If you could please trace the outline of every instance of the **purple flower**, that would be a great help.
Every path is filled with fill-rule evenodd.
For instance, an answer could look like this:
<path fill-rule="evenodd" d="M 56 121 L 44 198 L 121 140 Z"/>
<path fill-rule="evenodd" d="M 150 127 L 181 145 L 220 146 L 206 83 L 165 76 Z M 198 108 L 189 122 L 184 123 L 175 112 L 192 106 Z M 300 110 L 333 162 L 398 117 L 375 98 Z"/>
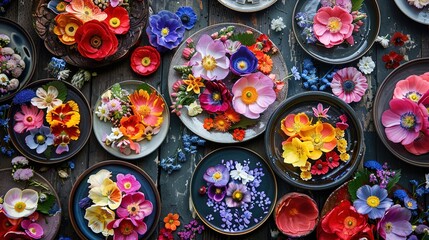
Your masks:
<path fill-rule="evenodd" d="M 242 76 L 249 74 L 255 71 L 257 67 L 258 63 L 258 59 L 256 58 L 255 54 L 250 51 L 246 46 L 242 46 L 231 56 L 230 60 L 231 64 L 230 63 L 230 68 L 233 73 L 237 75 Z"/>
<path fill-rule="evenodd" d="M 155 47 L 158 51 L 163 52 L 169 49 L 173 49 L 177 47 L 180 43 L 182 41 L 185 30 L 180 18 L 175 14 L 169 11 L 163 10 L 156 14 L 150 16 L 149 21 L 149 25 L 146 29 L 151 45 Z"/>
<path fill-rule="evenodd" d="M 205 83 L 206 87 L 203 92 L 199 97 L 200 104 L 203 110 L 208 111 L 206 112 L 212 113 L 223 112 L 230 108 L 232 99 L 232 95 L 228 88 L 226 87 L 224 83 L 220 81 L 215 80 L 213 81 L 206 81 Z"/>
<path fill-rule="evenodd" d="M 417 204 L 416 200 L 413 199 L 407 196 L 408 197 L 405 197 L 403 201 L 404 201 L 404 206 L 408 209 L 413 210 L 417 209 Z"/>
<path fill-rule="evenodd" d="M 379 234 L 385 239 L 390 239 L 395 240 L 404 239 L 413 232 L 411 223 L 409 222 L 411 218 L 411 211 L 398 205 L 394 205 L 388 209 L 383 217 L 377 225 L 377 229 Z"/>
<path fill-rule="evenodd" d="M 228 185 L 227 192 L 227 196 L 225 200 L 227 206 L 232 208 L 241 206 L 242 203 L 247 203 L 251 201 L 251 197 L 250 192 L 249 192 L 244 184 L 237 184 L 231 181 Z"/>
<path fill-rule="evenodd" d="M 230 178 L 229 172 L 227 168 L 223 165 L 219 164 L 213 167 L 209 167 L 206 171 L 203 177 L 205 181 L 217 187 L 221 187 L 226 186 Z"/>
<path fill-rule="evenodd" d="M 217 202 L 219 202 L 223 200 L 226 194 L 226 186 L 224 186 L 218 187 L 213 184 L 211 184 L 208 189 L 208 197 L 213 200 Z"/>
<path fill-rule="evenodd" d="M 426 232 L 424 231 L 429 231 L 429 227 L 423 224 L 418 225 L 415 229 L 415 232 L 418 234 L 422 234 Z"/>
<path fill-rule="evenodd" d="M 353 205 L 356 209 L 358 213 L 363 214 L 368 214 L 369 219 L 375 219 L 383 217 L 385 211 L 394 203 L 391 199 L 386 197 L 388 194 L 386 189 L 382 189 L 379 185 L 370 186 L 368 185 L 364 185 L 359 188 L 356 193 L 358 199 L 353 202 Z"/>
<path fill-rule="evenodd" d="M 85 210 L 87 208 L 91 206 L 92 202 L 92 200 L 88 197 L 84 197 L 86 198 L 81 199 L 78 204 L 80 208 L 81 208 Z"/>
<path fill-rule="evenodd" d="M 13 177 L 14 180 L 17 181 L 21 180 L 22 181 L 26 181 L 30 179 L 34 174 L 33 175 L 33 170 L 29 168 L 26 168 L 22 169 L 18 169 L 14 172 Z"/>

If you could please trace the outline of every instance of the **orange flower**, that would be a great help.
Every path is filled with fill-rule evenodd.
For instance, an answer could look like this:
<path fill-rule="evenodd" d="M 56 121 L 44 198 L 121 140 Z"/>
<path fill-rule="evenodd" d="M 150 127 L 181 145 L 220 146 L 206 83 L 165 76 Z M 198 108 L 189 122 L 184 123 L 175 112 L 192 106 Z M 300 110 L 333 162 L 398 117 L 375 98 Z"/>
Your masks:
<path fill-rule="evenodd" d="M 56 124 L 58 125 L 51 126 L 51 131 L 54 136 L 66 136 L 71 140 L 76 140 L 78 139 L 80 135 L 80 131 L 78 127 L 77 126 L 67 127 L 66 125 L 62 124 Z M 57 143 L 54 144 L 57 145 Z"/>
<path fill-rule="evenodd" d="M 273 64 L 273 62 L 270 56 L 262 52 L 258 52 L 255 54 L 258 61 L 258 70 L 265 74 L 269 74 L 272 70 Z"/>
<path fill-rule="evenodd" d="M 226 117 L 222 115 L 219 115 L 215 117 L 214 122 L 214 128 L 219 131 L 226 132 L 231 127 L 231 123 Z"/>
<path fill-rule="evenodd" d="M 75 44 L 75 34 L 78 28 L 83 25 L 83 22 L 72 14 L 70 13 L 61 13 L 63 14 L 58 14 L 55 18 L 55 22 L 56 24 L 53 30 L 54 34 L 56 34 L 61 42 L 66 45 L 71 45 Z"/>
<path fill-rule="evenodd" d="M 193 91 L 196 94 L 200 94 L 200 88 L 203 87 L 204 87 L 204 83 L 202 82 L 202 78 L 200 77 L 195 77 L 191 74 L 189 74 L 188 77 L 189 78 L 182 81 L 187 85 L 187 89 L 186 89 L 189 93 L 189 91 Z"/>
<path fill-rule="evenodd" d="M 299 113 L 297 114 L 288 114 L 281 122 L 281 130 L 288 136 L 293 137 L 299 134 L 300 131 L 306 129 L 311 128 L 311 122 L 307 115 L 304 113 Z"/>
<path fill-rule="evenodd" d="M 120 120 L 121 127 L 120 125 L 120 130 L 124 135 L 132 140 L 137 140 L 137 141 L 141 140 L 145 130 L 145 126 L 144 125 L 140 123 L 141 119 L 139 115 L 132 115 L 129 117 L 122 117 L 121 122 Z"/>
<path fill-rule="evenodd" d="M 63 124 L 65 125 L 69 128 L 73 126 L 77 126 L 79 124 L 80 120 L 79 107 L 76 102 L 75 103 L 72 99 L 64 104 L 62 104 L 54 108 L 50 111 L 48 112 L 46 116 L 46 120 L 51 126 L 59 124 Z"/>
<path fill-rule="evenodd" d="M 234 129 L 233 133 L 232 136 L 233 134 L 233 139 L 238 141 L 242 141 L 244 139 L 245 135 L 245 130 L 243 129 L 236 128 L 238 129 Z"/>
<path fill-rule="evenodd" d="M 176 230 L 179 225 L 180 227 L 179 215 L 175 213 L 175 214 L 170 213 L 164 218 L 165 228 L 169 230 L 174 231 Z"/>
<path fill-rule="evenodd" d="M 225 111 L 224 115 L 230 122 L 235 123 L 239 122 L 241 118 L 240 119 L 240 114 L 236 113 L 233 108 L 230 108 L 226 111 Z"/>
<path fill-rule="evenodd" d="M 92 0 L 72 0 L 66 7 L 66 11 L 73 14 L 84 22 L 90 21 L 91 20 L 95 20 L 102 21 L 107 18 L 107 14 L 102 11 L 101 10 L 98 6 L 96 6 Z"/>
<path fill-rule="evenodd" d="M 209 130 L 213 128 L 214 127 L 213 120 L 212 118 L 205 118 L 204 121 L 204 126 L 203 124 L 204 129 Z"/>
<path fill-rule="evenodd" d="M 162 113 L 163 113 L 165 104 L 161 96 L 158 95 L 156 91 L 154 91 L 150 94 L 146 91 L 142 89 L 137 90 L 139 91 L 134 91 L 129 97 L 131 104 L 132 102 L 132 107 L 134 114 L 139 115 L 141 118 L 142 123 L 146 126 L 156 127 L 160 126 L 163 121 Z"/>

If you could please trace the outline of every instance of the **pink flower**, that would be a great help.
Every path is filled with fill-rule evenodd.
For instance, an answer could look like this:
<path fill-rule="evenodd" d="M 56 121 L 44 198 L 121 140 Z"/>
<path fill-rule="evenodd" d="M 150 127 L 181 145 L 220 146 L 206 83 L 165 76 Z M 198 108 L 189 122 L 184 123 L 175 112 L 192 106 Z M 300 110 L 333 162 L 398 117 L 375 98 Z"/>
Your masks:
<path fill-rule="evenodd" d="M 404 145 L 405 149 L 409 152 L 416 155 L 421 155 L 425 154 L 429 152 L 429 131 L 425 130 L 427 131 L 420 131 L 418 137 L 412 142 L 410 144 Z"/>
<path fill-rule="evenodd" d="M 425 129 L 428 124 L 428 113 L 426 109 L 423 104 L 418 104 L 406 98 L 404 99 L 393 99 L 389 102 L 390 108 L 382 113 L 382 123 L 385 128 L 385 132 L 388 139 L 393 142 L 397 143 L 401 142 L 403 145 L 407 145 L 413 142 L 417 138 L 419 137 L 419 133 L 421 129 Z"/>
<path fill-rule="evenodd" d="M 359 71 L 353 67 L 347 67 L 337 71 L 334 75 L 331 84 L 332 92 L 347 103 L 355 102 L 359 102 L 364 94 L 368 87 L 367 80 L 365 76 Z"/>
<path fill-rule="evenodd" d="M 238 113 L 243 115 L 248 118 L 255 119 L 259 118 L 261 113 L 265 111 L 276 99 L 276 94 L 273 88 L 273 81 L 269 77 L 265 75 L 260 72 L 256 72 L 243 77 L 236 81 L 232 88 L 232 92 L 234 96 L 232 101 L 234 110 Z"/>
<path fill-rule="evenodd" d="M 140 182 L 136 180 L 136 178 L 134 175 L 130 174 L 128 174 L 124 175 L 120 173 L 116 175 L 117 180 L 117 184 L 119 188 L 122 192 L 129 193 L 135 192 L 139 190 L 141 186 Z"/>
<path fill-rule="evenodd" d="M 14 127 L 14 131 L 18 133 L 23 133 L 24 131 L 39 128 L 42 126 L 43 122 L 44 115 L 43 111 L 39 111 L 39 109 L 38 108 L 33 106 L 21 105 L 21 112 L 17 112 L 14 116 L 14 118 L 16 122 Z"/>
<path fill-rule="evenodd" d="M 412 75 L 403 80 L 398 81 L 395 87 L 394 92 L 393 98 L 399 99 L 406 98 L 407 98 L 415 102 L 418 102 L 423 95 L 424 94 L 429 90 L 429 82 L 425 81 L 422 77 L 416 75 Z"/>
<path fill-rule="evenodd" d="M 135 220 L 143 220 L 143 219 L 151 214 L 153 210 L 153 204 L 149 201 L 145 199 L 145 195 L 141 192 L 136 192 L 134 193 L 126 194 L 122 199 L 121 205 L 120 206 L 116 211 L 117 215 L 121 218 L 124 218 L 129 217 L 132 221 Z"/>
<path fill-rule="evenodd" d="M 353 16 L 343 8 L 338 6 L 334 6 L 333 8 L 329 7 L 323 7 L 318 10 L 313 20 L 313 31 L 317 39 L 328 48 L 341 44 L 345 39 L 349 44 L 353 45 L 353 39 L 352 35 L 354 27 L 352 23 L 353 21 Z"/>
<path fill-rule="evenodd" d="M 221 113 L 229 109 L 231 105 L 232 94 L 222 81 L 213 80 L 215 81 L 209 81 L 205 83 L 205 89 L 199 97 L 200 104 L 202 109 L 210 113 Z"/>
<path fill-rule="evenodd" d="M 114 229 L 114 240 L 133 240 L 138 239 L 138 234 L 143 235 L 147 230 L 147 226 L 143 221 L 139 220 L 134 220 L 134 221 L 129 218 L 121 218 L 110 222 L 107 226 L 108 229 Z"/>
<path fill-rule="evenodd" d="M 327 113 L 330 107 L 329 107 L 325 109 L 324 109 L 322 104 L 320 103 L 318 103 L 317 108 L 313 107 L 312 108 L 314 116 L 320 118 L 328 118 L 328 117 Z"/>
<path fill-rule="evenodd" d="M 225 78 L 229 73 L 230 60 L 225 56 L 226 52 L 224 45 L 220 40 L 213 40 L 209 35 L 205 34 L 200 37 L 200 38 L 196 46 L 196 52 L 190 60 L 190 64 L 192 67 L 192 72 L 195 77 L 202 77 L 209 80 L 221 80 Z"/>
<path fill-rule="evenodd" d="M 39 224 L 26 219 L 21 222 L 21 226 L 25 231 L 26 234 L 33 239 L 41 239 L 44 233 L 43 229 Z"/>

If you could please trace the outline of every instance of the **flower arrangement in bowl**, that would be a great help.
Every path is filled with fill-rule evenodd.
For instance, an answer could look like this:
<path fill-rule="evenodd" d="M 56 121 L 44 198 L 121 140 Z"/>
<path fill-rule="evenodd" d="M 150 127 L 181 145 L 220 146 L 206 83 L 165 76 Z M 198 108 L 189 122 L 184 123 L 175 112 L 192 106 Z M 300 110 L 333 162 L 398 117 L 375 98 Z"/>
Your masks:
<path fill-rule="evenodd" d="M 122 1 L 108 0 L 104 1 L 92 0 L 72 0 L 68 1 L 52 0 L 40 0 L 34 2 L 33 10 L 33 17 L 35 29 L 37 33 L 44 41 L 46 48 L 57 57 L 61 57 L 69 64 L 80 67 L 85 67 L 89 66 L 96 67 L 107 65 L 125 56 L 131 47 L 136 44 L 145 26 L 148 15 L 148 6 L 146 1 L 138 0 L 128 0 Z"/>
<path fill-rule="evenodd" d="M 265 129 L 265 124 L 273 110 L 287 94 L 287 88 L 283 80 L 290 76 L 286 76 L 287 71 L 283 60 L 277 49 L 269 39 L 268 36 L 246 26 L 234 24 L 218 24 L 199 31 L 189 38 L 179 49 L 173 58 L 174 70 L 170 70 L 168 88 L 173 103 L 171 107 L 187 127 L 196 134 L 210 141 L 225 143 L 232 143 L 251 139 L 262 133 Z"/>
<path fill-rule="evenodd" d="M 326 189 L 340 184 L 350 177 L 359 164 L 364 153 L 363 130 L 354 110 L 347 104 L 333 95 L 322 92 L 304 92 L 286 100 L 273 114 L 268 123 L 265 139 L 267 146 L 266 152 L 270 160 L 269 162 L 278 175 L 292 185 L 302 188 L 313 190 Z"/>
<path fill-rule="evenodd" d="M 429 17 L 428 8 L 429 2 L 428 2 L 424 0 L 394 0 L 394 1 L 398 7 L 406 16 L 415 21 L 422 24 L 429 25 Z"/>
<path fill-rule="evenodd" d="M 117 83 L 112 86 L 102 94 L 95 105 L 93 114 L 94 124 L 94 132 L 100 144 L 110 153 L 118 157 L 128 159 L 136 159 L 147 155 L 154 151 L 163 141 L 168 131 L 169 119 L 169 113 L 164 99 L 155 88 L 141 81 L 131 80 Z"/>
<path fill-rule="evenodd" d="M 265 0 L 261 1 L 255 0 L 218 0 L 221 4 L 230 9 L 240 12 L 255 12 L 266 9 L 267 8 L 274 4 L 277 0 Z"/>
<path fill-rule="evenodd" d="M 320 61 L 333 64 L 342 64 L 354 61 L 364 55 L 370 49 L 378 34 L 380 27 L 380 14 L 378 4 L 376 0 L 366 0 L 362 1 L 352 0 L 299 0 L 296 4 L 293 13 L 293 31 L 301 47 L 311 56 Z"/>
<path fill-rule="evenodd" d="M 264 223 L 274 209 L 277 196 L 277 185 L 275 177 L 268 165 L 260 156 L 253 152 L 244 148 L 236 147 L 228 147 L 214 151 L 209 154 L 199 163 L 194 172 L 191 181 L 191 198 L 193 206 L 197 214 L 204 223 L 214 230 L 221 233 L 229 235 L 240 235 L 248 233 L 254 230 Z M 273 186 L 268 188 L 262 186 Z"/>
<path fill-rule="evenodd" d="M 389 74 L 380 86 L 375 97 L 373 114 L 375 126 L 378 134 L 385 146 L 397 157 L 409 163 L 419 166 L 428 166 L 427 159 L 429 153 L 428 138 L 428 131 L 429 125 L 428 120 L 428 112 L 427 108 L 429 103 L 427 99 L 429 95 L 429 69 L 427 66 L 429 59 L 417 59 L 404 64 L 397 68 Z"/>
<path fill-rule="evenodd" d="M 57 163 L 69 159 L 80 151 L 88 140 L 92 127 L 89 106 L 83 94 L 69 83 L 55 80 L 46 79 L 34 82 L 16 94 L 12 101 L 11 107 L 9 111 L 9 132 L 12 142 L 19 152 L 31 160 L 43 163 Z"/>
<path fill-rule="evenodd" d="M 155 185 L 149 176 L 137 166 L 126 162 L 114 160 L 109 160 L 97 164 L 89 168 L 81 175 L 73 186 L 69 201 L 69 212 L 72 224 L 75 230 L 81 239 L 105 239 L 109 238 L 118 239 L 147 239 L 155 229 L 160 216 L 161 205 L 160 204 L 160 198 Z"/>

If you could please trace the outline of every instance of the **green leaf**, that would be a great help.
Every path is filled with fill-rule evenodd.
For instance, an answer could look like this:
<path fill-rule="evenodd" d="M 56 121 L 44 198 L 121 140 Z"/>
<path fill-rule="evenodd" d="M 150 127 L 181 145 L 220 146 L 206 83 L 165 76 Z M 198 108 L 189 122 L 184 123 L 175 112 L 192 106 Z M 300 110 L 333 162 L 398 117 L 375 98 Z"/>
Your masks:
<path fill-rule="evenodd" d="M 119 83 L 114 84 L 111 88 L 111 90 L 113 97 L 118 98 L 122 98 L 122 89 Z"/>
<path fill-rule="evenodd" d="M 47 196 L 46 200 L 43 202 L 38 201 L 37 211 L 38 211 L 43 214 L 49 215 L 49 212 L 53 206 L 56 200 L 54 195 L 50 194 L 46 194 Z"/>
<path fill-rule="evenodd" d="M 352 10 L 350 11 L 354 12 L 352 11 L 356 11 L 360 10 L 364 1 L 365 0 L 352 0 Z"/>
<path fill-rule="evenodd" d="M 64 102 L 66 100 L 67 96 L 67 87 L 63 82 L 59 81 L 53 81 L 49 83 L 42 86 L 42 88 L 46 91 L 48 91 L 48 87 L 51 86 L 55 87 L 58 91 L 58 96 L 56 97 Z"/>
<path fill-rule="evenodd" d="M 143 83 L 139 85 L 136 90 L 139 91 L 139 90 L 143 90 L 147 92 L 149 94 L 153 93 L 152 92 L 152 90 L 151 86 L 146 83 Z"/>
<path fill-rule="evenodd" d="M 364 169 L 357 172 L 356 173 L 354 179 L 349 182 L 348 187 L 348 191 L 351 197 L 351 200 L 352 202 L 357 199 L 356 193 L 357 191 L 360 187 L 369 183 L 369 179 L 370 173 L 365 167 Z"/>
<path fill-rule="evenodd" d="M 45 149 L 44 154 L 47 160 L 49 160 L 51 156 L 52 152 L 52 145 L 50 146 L 48 146 L 46 150 Z"/>
<path fill-rule="evenodd" d="M 249 126 L 256 124 L 259 121 L 256 119 L 251 119 L 243 117 L 242 117 L 240 121 L 239 122 L 232 125 L 231 125 L 230 129 L 233 130 L 238 128 L 242 128 L 245 129 Z"/>
<path fill-rule="evenodd" d="M 238 41 L 242 44 L 246 46 L 250 46 L 256 43 L 255 38 L 253 34 L 254 33 L 250 33 L 244 32 L 243 33 L 233 34 L 230 38 L 230 40 L 234 41 Z"/>
<path fill-rule="evenodd" d="M 399 181 L 401 176 L 401 170 L 395 170 L 395 175 L 394 177 L 389 179 L 389 182 L 386 188 L 388 192 L 389 194 L 391 190 Z"/>

